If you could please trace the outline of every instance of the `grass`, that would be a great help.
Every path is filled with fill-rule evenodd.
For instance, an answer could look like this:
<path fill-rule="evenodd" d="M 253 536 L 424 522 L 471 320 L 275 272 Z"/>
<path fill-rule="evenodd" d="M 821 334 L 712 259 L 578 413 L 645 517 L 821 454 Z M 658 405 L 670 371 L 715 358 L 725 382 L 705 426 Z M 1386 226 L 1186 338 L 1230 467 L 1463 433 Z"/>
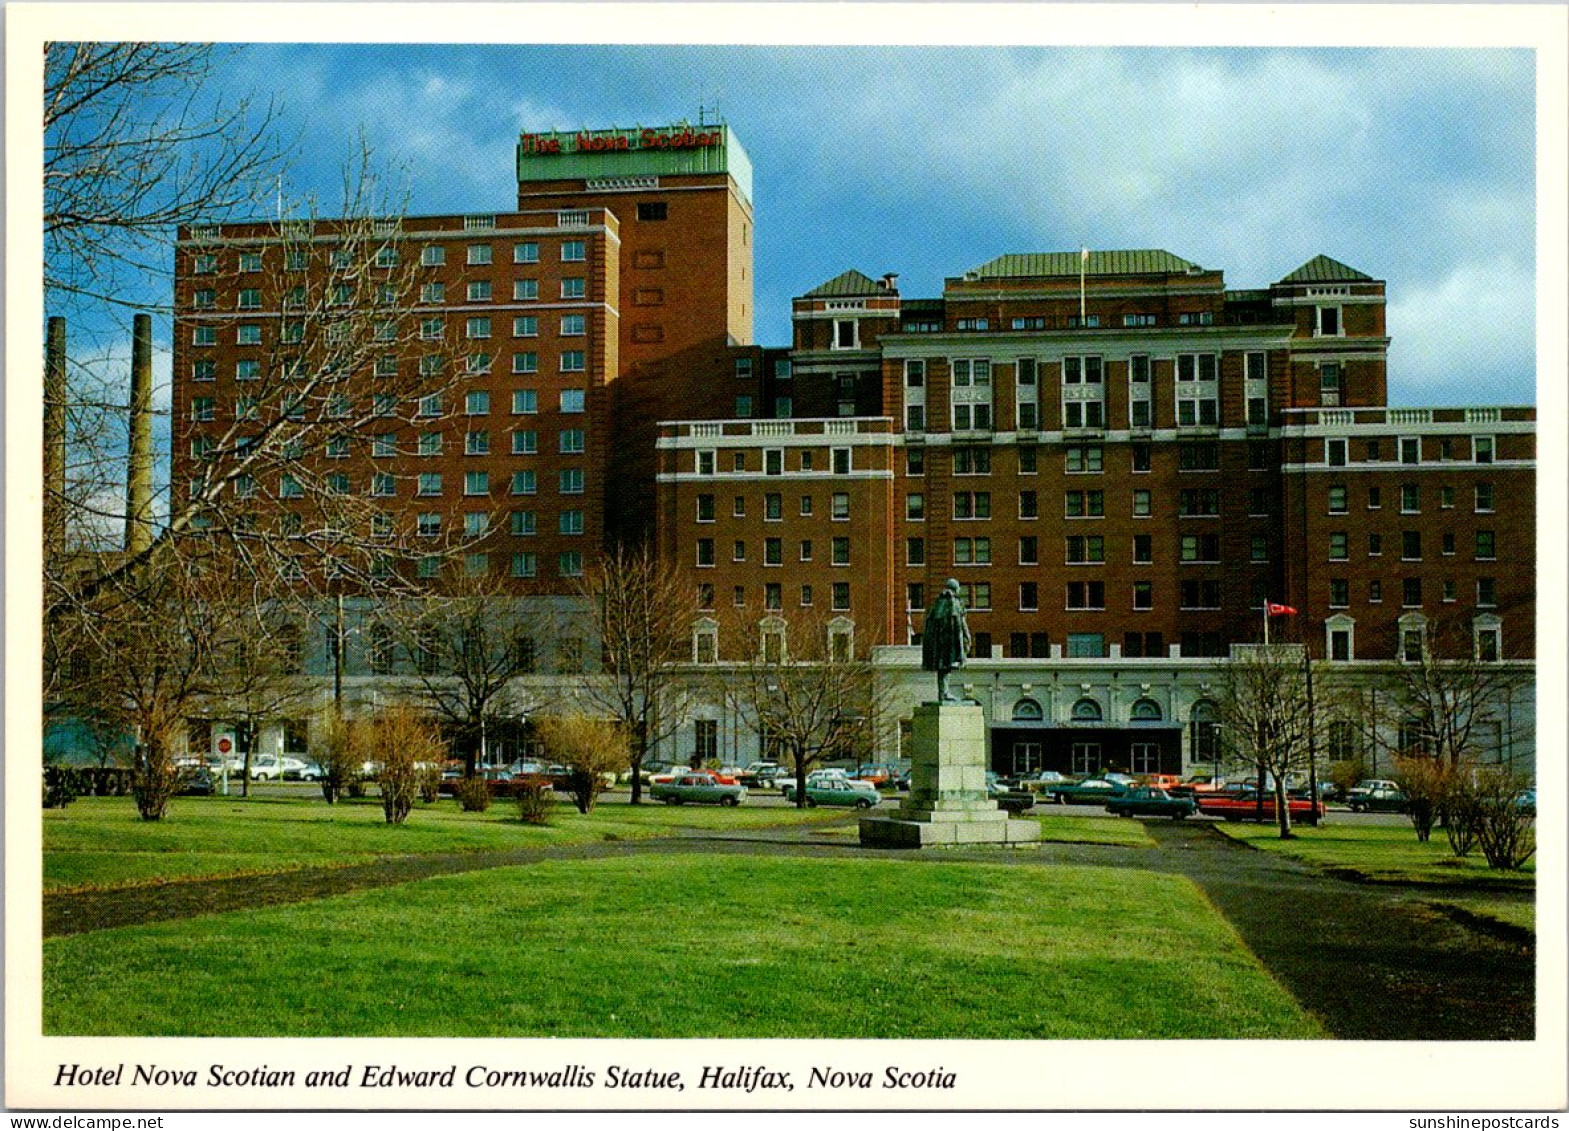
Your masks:
<path fill-rule="evenodd" d="M 1410 825 L 1394 826 L 1353 825 L 1330 823 L 1317 828 L 1297 827 L 1292 840 L 1281 841 L 1273 825 L 1220 823 L 1216 826 L 1226 835 L 1264 850 L 1284 854 L 1333 871 L 1369 881 L 1434 884 L 1456 887 L 1534 889 L 1534 860 L 1518 873 L 1489 869 L 1479 850 L 1464 858 L 1454 857 L 1442 829 L 1435 829 L 1429 843 L 1420 843 Z"/>
<path fill-rule="evenodd" d="M 895 859 L 854 860 L 661 854 L 614 860 L 559 861 L 438 878 L 306 903 L 56 939 L 44 944 L 44 1032 L 55 1035 L 730 1038 L 1312 1038 L 1326 1035 L 1266 973 L 1189 880 L 1175 875 L 1069 866 L 1045 869 Z"/>
<path fill-rule="evenodd" d="M 1535 910 L 1534 901 L 1497 899 L 1461 894 L 1454 896 L 1446 895 L 1445 899 L 1432 901 L 1433 905 L 1443 910 L 1457 909 L 1462 914 L 1520 929 L 1535 934 Z"/>
<path fill-rule="evenodd" d="M 687 829 L 749 828 L 820 823 L 841 815 L 838 811 L 655 805 L 602 800 L 591 816 L 579 815 L 570 803 L 557 803 L 550 827 L 523 826 L 512 803 L 499 801 L 484 813 L 463 813 L 452 799 L 416 807 L 404 826 L 387 826 L 377 798 L 328 804 L 319 798 L 179 798 L 163 821 L 142 822 L 131 798 L 82 798 L 63 809 L 44 811 L 44 890 L 99 888 L 200 877 L 230 876 L 362 863 L 379 857 L 480 851 L 660 836 Z"/>
<path fill-rule="evenodd" d="M 1031 813 L 1025 816 L 1036 821 L 1041 825 L 1041 837 L 1043 841 L 1112 845 L 1136 847 L 1154 847 L 1155 843 L 1145 831 L 1141 822 L 1115 817 L 1091 817 L 1044 814 L 1037 816 Z"/>

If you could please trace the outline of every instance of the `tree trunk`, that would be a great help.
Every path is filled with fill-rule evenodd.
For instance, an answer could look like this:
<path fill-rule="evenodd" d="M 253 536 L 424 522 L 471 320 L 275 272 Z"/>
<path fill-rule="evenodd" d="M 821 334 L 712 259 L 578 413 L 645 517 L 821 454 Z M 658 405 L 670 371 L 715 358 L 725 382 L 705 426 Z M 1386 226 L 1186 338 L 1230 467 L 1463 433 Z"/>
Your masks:
<path fill-rule="evenodd" d="M 645 724 L 638 722 L 632 726 L 630 760 L 630 767 L 632 775 L 630 804 L 636 805 L 641 803 L 642 794 L 641 767 L 647 752 L 647 729 Z"/>
<path fill-rule="evenodd" d="M 1274 792 L 1277 828 L 1281 839 L 1289 839 L 1293 837 L 1288 797 L 1283 777 L 1276 776 L 1274 787 Z"/>
<path fill-rule="evenodd" d="M 796 807 L 804 809 L 807 805 L 806 787 L 807 763 L 804 751 L 797 749 L 792 752 L 795 761 L 796 777 L 796 796 L 795 801 Z"/>

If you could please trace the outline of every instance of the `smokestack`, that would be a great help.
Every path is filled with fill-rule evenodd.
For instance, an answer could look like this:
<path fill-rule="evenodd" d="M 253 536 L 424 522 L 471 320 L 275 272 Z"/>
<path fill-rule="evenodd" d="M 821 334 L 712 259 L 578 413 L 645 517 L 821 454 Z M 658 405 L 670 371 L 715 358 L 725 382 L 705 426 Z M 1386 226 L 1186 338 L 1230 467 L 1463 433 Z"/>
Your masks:
<path fill-rule="evenodd" d="M 126 522 L 124 543 L 126 552 L 132 554 L 145 550 L 151 545 L 152 463 L 152 414 L 151 315 L 138 313 L 134 318 L 130 408 Z"/>
<path fill-rule="evenodd" d="M 65 546 L 65 477 L 67 385 L 66 372 L 66 322 L 63 317 L 55 316 L 48 319 L 44 381 L 43 452 L 43 492 L 44 556 L 49 558 L 62 552 Z"/>

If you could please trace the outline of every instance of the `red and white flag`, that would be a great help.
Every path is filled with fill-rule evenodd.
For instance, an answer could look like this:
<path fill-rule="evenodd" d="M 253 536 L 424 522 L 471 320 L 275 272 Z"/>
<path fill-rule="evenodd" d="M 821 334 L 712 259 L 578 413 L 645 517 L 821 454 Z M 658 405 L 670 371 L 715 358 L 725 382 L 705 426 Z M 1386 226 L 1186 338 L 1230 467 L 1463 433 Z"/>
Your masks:
<path fill-rule="evenodd" d="M 1297 615 L 1297 610 L 1293 607 L 1271 602 L 1266 602 L 1266 612 L 1268 616 Z"/>

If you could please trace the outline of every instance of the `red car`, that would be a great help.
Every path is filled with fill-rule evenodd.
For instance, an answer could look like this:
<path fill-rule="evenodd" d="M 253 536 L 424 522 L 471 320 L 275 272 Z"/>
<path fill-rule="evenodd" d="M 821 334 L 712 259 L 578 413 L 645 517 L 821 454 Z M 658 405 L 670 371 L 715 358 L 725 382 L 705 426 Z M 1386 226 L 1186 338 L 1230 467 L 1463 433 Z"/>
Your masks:
<path fill-rule="evenodd" d="M 1260 804 L 1258 792 L 1250 789 L 1220 794 L 1199 794 L 1195 797 L 1200 813 L 1223 818 L 1228 821 L 1259 820 L 1272 822 L 1276 820 L 1275 801 L 1273 793 L 1265 793 Z M 1305 798 L 1288 797 L 1287 804 L 1292 823 L 1316 826 L 1325 814 L 1323 802 L 1313 802 Z"/>

